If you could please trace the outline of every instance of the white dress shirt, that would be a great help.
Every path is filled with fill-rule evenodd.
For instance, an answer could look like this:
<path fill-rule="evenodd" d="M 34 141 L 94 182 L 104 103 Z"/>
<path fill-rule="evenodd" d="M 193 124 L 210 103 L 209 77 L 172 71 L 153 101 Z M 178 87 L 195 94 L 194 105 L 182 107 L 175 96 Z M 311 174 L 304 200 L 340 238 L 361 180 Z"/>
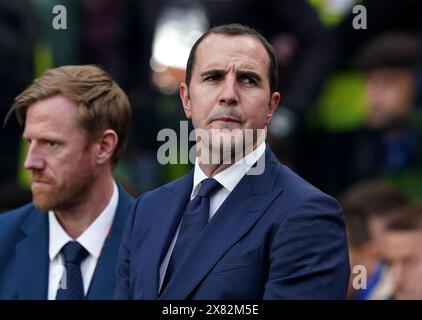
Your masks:
<path fill-rule="evenodd" d="M 266 148 L 265 142 L 262 142 L 256 149 L 245 157 L 238 161 L 221 172 L 212 177 L 220 183 L 222 187 L 210 197 L 210 207 L 209 220 L 210 220 L 237 185 L 243 177 L 265 152 Z M 198 158 L 196 158 L 194 172 L 193 187 L 190 199 L 192 200 L 196 195 L 203 180 L 209 178 L 202 170 L 199 165 Z M 180 224 L 174 236 L 166 255 L 163 260 L 160 266 L 160 278 L 159 291 L 160 291 L 166 270 L 179 232 Z"/>
<path fill-rule="evenodd" d="M 111 198 L 106 207 L 91 225 L 76 239 L 72 239 L 61 226 L 56 217 L 54 211 L 49 211 L 49 256 L 50 262 L 49 267 L 48 300 L 55 300 L 57 292 L 64 270 L 64 258 L 61 252 L 62 247 L 70 241 L 77 240 L 89 253 L 85 260 L 81 262 L 81 270 L 85 295 L 87 294 L 95 269 L 105 241 L 111 228 L 118 202 L 119 195 L 116 183 L 113 180 L 113 193 Z"/>

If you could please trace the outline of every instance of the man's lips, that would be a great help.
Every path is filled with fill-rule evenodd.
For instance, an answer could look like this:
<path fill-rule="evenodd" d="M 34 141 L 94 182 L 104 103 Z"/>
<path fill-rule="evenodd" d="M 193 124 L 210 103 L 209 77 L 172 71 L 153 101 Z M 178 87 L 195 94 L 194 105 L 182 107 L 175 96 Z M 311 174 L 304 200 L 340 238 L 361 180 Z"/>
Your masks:
<path fill-rule="evenodd" d="M 230 116 L 221 116 L 213 120 L 216 121 L 233 122 L 242 122 L 238 119 Z"/>

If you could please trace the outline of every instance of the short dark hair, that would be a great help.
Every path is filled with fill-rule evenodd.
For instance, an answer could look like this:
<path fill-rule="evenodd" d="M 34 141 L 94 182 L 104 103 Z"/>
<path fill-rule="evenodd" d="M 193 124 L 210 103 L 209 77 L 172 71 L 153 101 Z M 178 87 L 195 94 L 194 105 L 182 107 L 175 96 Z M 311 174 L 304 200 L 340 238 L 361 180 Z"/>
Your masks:
<path fill-rule="evenodd" d="M 387 231 L 413 231 L 422 230 L 422 201 L 417 203 L 411 204 L 407 206 L 397 209 L 396 214 L 393 215 L 386 220 L 385 227 Z"/>
<path fill-rule="evenodd" d="M 386 215 L 393 209 L 406 205 L 408 202 L 406 195 L 401 192 L 393 183 L 381 180 L 371 180 L 358 183 L 348 188 L 340 198 L 340 202 L 344 206 L 358 207 L 368 212 L 368 215 L 372 215 L 381 216 Z"/>
<path fill-rule="evenodd" d="M 421 60 L 421 47 L 419 38 L 410 34 L 402 33 L 385 33 L 371 40 L 363 46 L 358 54 L 357 66 L 365 72 L 369 72 L 381 68 L 403 68 L 415 71 L 419 68 Z"/>
<path fill-rule="evenodd" d="M 345 191 L 339 200 L 344 213 L 350 243 L 357 247 L 362 245 L 371 239 L 369 227 L 369 220 L 371 216 L 381 217 L 384 221 L 390 216 L 395 215 L 397 209 L 407 204 L 407 197 L 391 183 L 386 181 L 372 180 L 355 184 Z"/>
<path fill-rule="evenodd" d="M 348 239 L 350 244 L 356 247 L 359 247 L 371 240 L 368 222 L 369 217 L 367 211 L 359 207 L 346 204 L 341 207 L 343 207 L 344 216 L 347 228 Z"/>
<path fill-rule="evenodd" d="M 195 58 L 197 49 L 201 42 L 211 34 L 218 34 L 234 36 L 241 36 L 243 35 L 250 36 L 260 41 L 260 42 L 264 47 L 269 57 L 270 63 L 269 67 L 268 74 L 270 89 L 270 93 L 277 91 L 278 83 L 278 67 L 276 55 L 274 49 L 270 43 L 259 32 L 254 29 L 247 26 L 242 25 L 238 24 L 226 24 L 211 28 L 200 37 L 195 43 L 192 48 L 187 62 L 185 83 L 189 86 L 192 76 L 194 66 L 195 62 Z"/>

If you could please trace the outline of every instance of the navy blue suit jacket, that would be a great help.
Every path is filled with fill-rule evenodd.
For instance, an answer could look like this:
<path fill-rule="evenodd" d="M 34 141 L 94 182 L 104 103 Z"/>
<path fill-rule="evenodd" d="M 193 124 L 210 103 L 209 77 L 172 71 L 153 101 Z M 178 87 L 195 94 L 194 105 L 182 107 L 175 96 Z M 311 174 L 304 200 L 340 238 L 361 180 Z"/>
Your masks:
<path fill-rule="evenodd" d="M 119 253 L 116 294 L 117 299 L 278 299 L 342 299 L 346 297 L 349 274 L 348 250 L 342 212 L 337 202 L 308 183 L 280 163 L 268 147 L 265 156 L 265 172 L 260 175 L 245 175 L 203 230 L 189 255 L 163 291 L 159 295 L 159 268 L 178 226 L 192 190 L 193 172 L 177 180 L 145 194 L 138 198 L 131 212 Z"/>
<path fill-rule="evenodd" d="M 48 253 L 49 243 L 49 230 L 48 213 L 37 210 L 32 203 L 9 212 L 0 214 L 0 300 L 8 299 L 41 300 L 47 299 L 48 293 L 49 257 Z M 119 187 L 119 200 L 111 230 L 105 242 L 91 282 L 87 297 L 89 299 L 112 299 L 115 288 L 115 273 L 118 250 L 129 212 L 134 199 Z"/>

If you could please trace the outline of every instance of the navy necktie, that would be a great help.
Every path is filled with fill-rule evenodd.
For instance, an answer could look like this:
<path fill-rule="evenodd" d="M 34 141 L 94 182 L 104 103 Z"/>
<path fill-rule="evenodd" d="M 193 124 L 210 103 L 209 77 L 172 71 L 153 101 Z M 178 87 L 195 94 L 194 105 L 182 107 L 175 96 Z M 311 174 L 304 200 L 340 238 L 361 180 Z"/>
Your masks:
<path fill-rule="evenodd" d="M 210 203 L 210 196 L 221 186 L 215 179 L 207 178 L 201 182 L 201 184 L 197 194 L 188 204 L 182 218 L 178 236 L 167 268 L 162 286 L 162 291 L 170 280 L 181 263 L 190 251 L 194 242 L 199 236 L 202 230 L 207 224 L 209 219 Z"/>
<path fill-rule="evenodd" d="M 82 275 L 80 267 L 81 262 L 87 257 L 88 251 L 81 245 L 76 241 L 69 241 L 62 249 L 61 251 L 64 257 L 65 263 L 65 273 L 64 275 L 65 279 L 62 278 L 60 286 L 57 292 L 56 300 L 81 300 L 85 299 L 84 289 Z"/>

